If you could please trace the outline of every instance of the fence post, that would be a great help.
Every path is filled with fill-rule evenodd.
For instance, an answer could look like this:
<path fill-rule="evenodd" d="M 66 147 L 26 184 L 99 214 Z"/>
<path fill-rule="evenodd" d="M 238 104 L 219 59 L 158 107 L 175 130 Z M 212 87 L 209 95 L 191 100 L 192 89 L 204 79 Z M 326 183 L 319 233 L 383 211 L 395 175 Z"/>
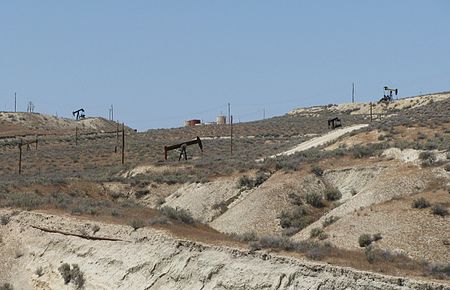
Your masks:
<path fill-rule="evenodd" d="M 22 159 L 22 139 L 20 140 L 19 149 L 19 175 L 20 175 L 22 171 L 21 169 L 22 161 L 21 163 Z"/>

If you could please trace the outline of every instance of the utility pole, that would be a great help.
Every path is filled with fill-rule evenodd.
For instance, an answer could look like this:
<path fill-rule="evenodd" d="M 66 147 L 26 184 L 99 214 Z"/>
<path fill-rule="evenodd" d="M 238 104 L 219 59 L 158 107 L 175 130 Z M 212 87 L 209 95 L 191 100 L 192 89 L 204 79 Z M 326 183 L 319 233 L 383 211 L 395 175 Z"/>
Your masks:
<path fill-rule="evenodd" d="M 17 104 L 16 91 L 14 94 L 15 99 L 14 97 L 15 100 L 14 101 L 14 112 L 17 112 Z"/>
<path fill-rule="evenodd" d="M 230 116 L 230 153 L 232 157 L 233 154 L 233 116 Z"/>
<path fill-rule="evenodd" d="M 116 134 L 116 142 L 115 149 L 115 153 L 117 153 L 118 146 L 119 142 L 119 124 L 117 121 L 116 125 L 117 123 Z"/>
<path fill-rule="evenodd" d="M 22 138 L 19 145 L 19 175 L 21 174 L 22 170 L 21 171 L 22 165 Z"/>
<path fill-rule="evenodd" d="M 352 103 L 354 103 L 354 98 L 355 88 L 354 83 L 352 83 Z"/>
<path fill-rule="evenodd" d="M 122 123 L 122 164 L 124 164 L 125 156 L 125 136 L 124 123 Z"/>
<path fill-rule="evenodd" d="M 371 101 L 370 103 L 370 122 L 372 122 L 373 118 L 373 114 L 372 116 L 373 110 L 372 109 L 373 105 Z"/>
<path fill-rule="evenodd" d="M 263 108 L 263 120 L 265 120 L 265 108 Z"/>
<path fill-rule="evenodd" d="M 231 125 L 230 112 L 230 103 L 228 103 L 228 121 Z"/>

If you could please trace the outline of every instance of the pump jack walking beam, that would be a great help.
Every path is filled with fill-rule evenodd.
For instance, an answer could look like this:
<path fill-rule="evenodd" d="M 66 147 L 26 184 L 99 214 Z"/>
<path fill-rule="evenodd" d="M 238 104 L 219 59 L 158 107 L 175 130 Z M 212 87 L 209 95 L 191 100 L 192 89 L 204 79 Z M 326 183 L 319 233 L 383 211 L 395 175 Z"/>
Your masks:
<path fill-rule="evenodd" d="M 174 150 L 180 148 L 185 149 L 181 152 L 180 156 L 180 158 L 179 161 L 184 153 L 184 158 L 187 159 L 186 150 L 185 150 L 187 146 L 198 144 L 201 151 L 203 152 L 203 147 L 201 139 L 198 137 L 194 140 L 182 143 L 176 144 L 177 145 L 164 146 L 164 157 L 166 161 L 168 157 L 168 151 Z"/>

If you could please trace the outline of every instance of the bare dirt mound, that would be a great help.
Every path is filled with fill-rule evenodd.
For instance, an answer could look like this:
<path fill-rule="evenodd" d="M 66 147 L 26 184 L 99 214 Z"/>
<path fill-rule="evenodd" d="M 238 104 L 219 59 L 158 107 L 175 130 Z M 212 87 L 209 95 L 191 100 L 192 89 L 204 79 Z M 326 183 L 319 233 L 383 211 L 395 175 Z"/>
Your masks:
<path fill-rule="evenodd" d="M 149 228 L 145 228 L 134 231 L 131 227 L 98 223 L 81 222 L 71 218 L 26 212 L 13 216 L 8 224 L 0 227 L 0 233 L 4 237 L 0 251 L 3 265 L 10 265 L 0 271 L 0 281 L 9 281 L 16 289 L 63 289 L 75 287 L 73 281 L 66 286 L 58 269 L 64 263 L 78 265 L 84 277 L 84 289 L 289 289 L 345 289 L 449 289 L 448 285 L 405 278 L 393 277 L 345 268 L 303 261 L 262 252 L 251 252 L 239 249 L 208 245 L 175 239 L 162 232 Z M 39 275 L 36 274 L 38 268 L 42 268 Z M 94 231 L 95 225 L 99 228 Z"/>
<path fill-rule="evenodd" d="M 73 132 L 77 126 L 80 131 L 89 132 L 106 132 L 115 131 L 117 128 L 117 124 L 100 117 L 88 118 L 77 121 L 77 120 L 36 113 L 24 113 L 0 112 L 0 126 L 8 130 L 2 130 L 1 136 L 28 135 L 29 134 L 56 134 L 73 133 Z"/>
<path fill-rule="evenodd" d="M 162 206 L 168 206 L 174 208 L 181 208 L 187 210 L 196 219 L 204 223 L 208 223 L 221 214 L 227 207 L 229 203 L 240 194 L 240 189 L 236 187 L 237 182 L 237 178 L 228 178 L 201 184 L 203 183 L 196 183 L 185 185 L 180 188 L 167 198 L 165 202 Z"/>

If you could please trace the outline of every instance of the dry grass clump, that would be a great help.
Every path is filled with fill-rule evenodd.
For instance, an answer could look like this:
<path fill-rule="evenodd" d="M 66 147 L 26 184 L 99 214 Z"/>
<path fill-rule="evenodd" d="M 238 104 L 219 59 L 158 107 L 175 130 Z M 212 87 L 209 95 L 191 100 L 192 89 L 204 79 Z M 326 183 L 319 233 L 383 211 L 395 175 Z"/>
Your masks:
<path fill-rule="evenodd" d="M 424 208 L 430 207 L 430 202 L 423 197 L 417 199 L 415 199 L 412 204 L 412 207 L 415 208 L 423 209 Z"/>
<path fill-rule="evenodd" d="M 5 284 L 0 285 L 0 290 L 14 290 L 14 288 L 12 284 L 8 283 L 3 283 Z"/>
<path fill-rule="evenodd" d="M 69 264 L 65 263 L 58 268 L 58 269 L 64 281 L 64 284 L 69 284 L 67 283 L 71 282 L 75 285 L 76 289 L 81 289 L 84 287 L 85 281 L 84 275 L 77 264 L 72 264 L 72 269 Z"/>
<path fill-rule="evenodd" d="M 440 204 L 436 204 L 432 206 L 432 213 L 436 215 L 438 215 L 442 217 L 447 217 L 445 216 L 449 215 L 449 212 L 447 208 Z"/>
<path fill-rule="evenodd" d="M 171 219 L 176 220 L 183 223 L 189 224 L 193 224 L 196 222 L 192 216 L 189 211 L 179 208 L 175 209 L 171 207 L 165 206 L 160 209 L 161 213 Z"/>

